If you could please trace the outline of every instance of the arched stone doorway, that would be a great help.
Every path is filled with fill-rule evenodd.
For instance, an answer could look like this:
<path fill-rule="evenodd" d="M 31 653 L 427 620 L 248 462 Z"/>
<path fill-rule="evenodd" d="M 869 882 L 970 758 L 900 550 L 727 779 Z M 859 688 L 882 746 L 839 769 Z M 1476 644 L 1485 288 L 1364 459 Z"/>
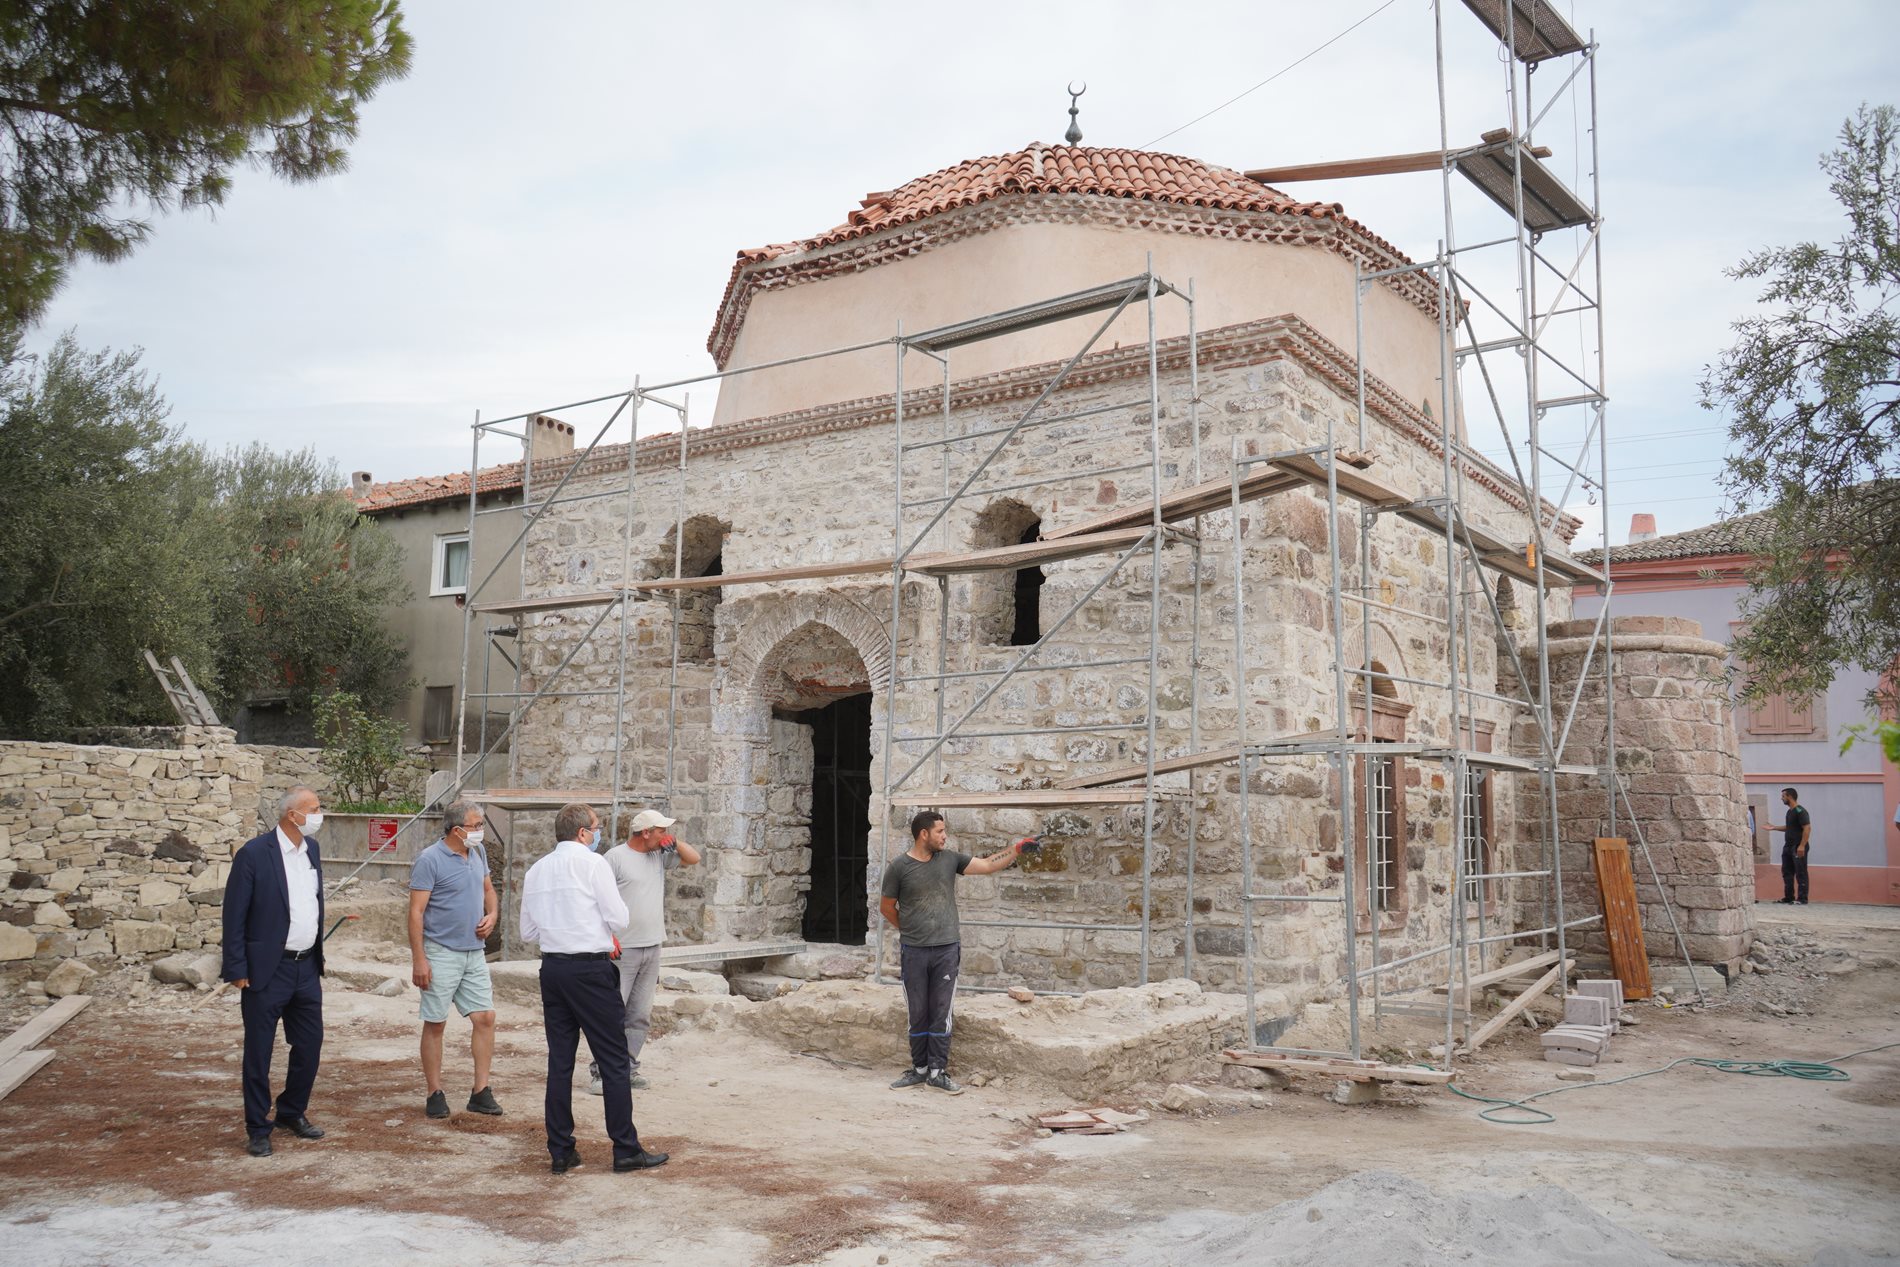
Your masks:
<path fill-rule="evenodd" d="M 882 729 L 881 691 L 888 676 L 888 639 L 860 605 L 837 595 L 768 598 L 735 622 L 740 630 L 719 695 L 723 754 L 714 765 L 734 775 L 730 797 L 737 810 L 730 837 L 744 842 L 740 855 L 721 859 L 711 892 L 711 924 L 719 936 L 743 938 L 799 937 L 807 941 L 864 944 L 869 927 L 868 874 L 876 842 L 871 831 Z"/>

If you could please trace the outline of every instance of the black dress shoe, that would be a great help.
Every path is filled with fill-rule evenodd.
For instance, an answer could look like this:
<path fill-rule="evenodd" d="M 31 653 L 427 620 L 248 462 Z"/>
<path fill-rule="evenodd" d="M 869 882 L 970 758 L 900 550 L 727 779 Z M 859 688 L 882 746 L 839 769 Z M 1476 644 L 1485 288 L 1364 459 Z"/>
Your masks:
<path fill-rule="evenodd" d="M 320 1139 L 325 1136 L 325 1131 L 311 1124 L 306 1116 L 294 1119 L 279 1118 L 275 1122 L 275 1129 L 288 1131 L 301 1139 L 311 1140 Z"/>
<path fill-rule="evenodd" d="M 583 1164 L 580 1156 L 577 1150 L 569 1149 L 564 1156 L 557 1156 L 552 1159 L 551 1166 L 551 1172 L 556 1175 L 561 1175 L 570 1170 L 578 1168 Z"/>
<path fill-rule="evenodd" d="M 266 1134 L 249 1136 L 247 1151 L 252 1157 L 267 1157 L 272 1155 L 272 1146 L 270 1136 Z"/>
<path fill-rule="evenodd" d="M 613 1170 L 617 1173 L 622 1173 L 659 1167 L 667 1162 L 669 1153 L 643 1151 L 631 1157 L 614 1159 Z"/>

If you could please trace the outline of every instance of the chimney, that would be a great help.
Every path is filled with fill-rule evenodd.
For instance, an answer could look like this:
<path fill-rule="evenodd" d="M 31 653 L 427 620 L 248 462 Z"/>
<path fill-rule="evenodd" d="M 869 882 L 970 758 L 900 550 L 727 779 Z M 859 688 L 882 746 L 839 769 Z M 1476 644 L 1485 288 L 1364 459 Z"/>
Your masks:
<path fill-rule="evenodd" d="M 575 447 L 575 428 L 551 416 L 536 414 L 529 419 L 530 457 L 533 463 L 538 464 L 542 461 L 571 455 Z"/>
<path fill-rule="evenodd" d="M 354 471 L 351 476 L 350 490 L 353 497 L 361 498 L 368 494 L 373 484 L 372 474 L 368 471 Z"/>
<path fill-rule="evenodd" d="M 1632 515 L 1628 539 L 1630 544 L 1656 539 L 1658 535 L 1654 513 L 1637 513 Z"/>

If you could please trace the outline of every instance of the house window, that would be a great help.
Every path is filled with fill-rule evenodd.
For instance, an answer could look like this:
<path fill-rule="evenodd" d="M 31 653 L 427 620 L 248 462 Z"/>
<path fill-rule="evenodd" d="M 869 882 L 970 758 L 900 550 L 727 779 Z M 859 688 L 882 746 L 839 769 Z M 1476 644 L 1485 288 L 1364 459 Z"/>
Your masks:
<path fill-rule="evenodd" d="M 422 727 L 422 739 L 429 743 L 447 742 L 451 738 L 454 721 L 454 686 L 431 686 L 425 688 L 424 695 Z"/>
<path fill-rule="evenodd" d="M 468 533 L 462 533 L 436 535 L 430 593 L 434 596 L 465 594 L 467 590 L 470 552 Z"/>
<path fill-rule="evenodd" d="M 979 645 L 1029 646 L 1040 640 L 1040 596 L 1045 577 L 1040 566 L 1013 570 L 993 570 L 971 575 L 965 609 L 970 613 L 972 634 Z M 990 505 L 976 517 L 970 543 L 976 551 L 1035 543 L 1040 538 L 1041 520 L 1034 510 L 1013 499 L 1002 499 Z"/>
<path fill-rule="evenodd" d="M 1490 780 L 1486 771 L 1467 766 L 1460 810 L 1460 834 L 1461 865 L 1464 876 L 1464 899 L 1471 913 L 1488 901 L 1491 881 L 1478 878 L 1490 872 L 1493 853 L 1490 828 Z"/>
<path fill-rule="evenodd" d="M 1400 893 L 1403 885 L 1401 843 L 1398 838 L 1398 800 L 1403 791 L 1397 785 L 1397 758 L 1373 756 L 1366 759 L 1366 828 L 1370 842 L 1367 852 L 1369 869 L 1368 883 L 1373 911 L 1383 918 L 1401 910 Z"/>
<path fill-rule="evenodd" d="M 1743 731 L 1748 736 L 1804 739 L 1823 737 L 1817 734 L 1819 727 L 1818 710 L 1813 699 L 1797 701 L 1786 695 L 1773 695 L 1754 707 L 1745 708 Z"/>
<path fill-rule="evenodd" d="M 1406 802 L 1408 771 L 1403 757 L 1366 754 L 1355 761 L 1353 846 L 1356 871 L 1354 902 L 1359 932 L 1370 932 L 1374 917 L 1382 930 L 1403 926 L 1408 906 L 1408 836 Z M 1371 697 L 1372 723 L 1370 736 L 1363 731 L 1367 700 L 1364 695 L 1353 696 L 1350 709 L 1358 742 L 1403 743 L 1411 705 L 1376 689 Z M 1373 679 L 1375 687 L 1391 691 L 1391 682 L 1382 677 Z M 1375 660 L 1371 668 L 1380 675 L 1386 672 Z"/>

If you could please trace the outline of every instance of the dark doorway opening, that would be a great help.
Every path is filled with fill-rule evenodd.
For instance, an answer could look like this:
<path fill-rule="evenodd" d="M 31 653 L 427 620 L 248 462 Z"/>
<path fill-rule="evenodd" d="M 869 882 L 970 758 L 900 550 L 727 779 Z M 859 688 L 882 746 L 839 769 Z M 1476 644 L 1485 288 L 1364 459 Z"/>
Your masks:
<path fill-rule="evenodd" d="M 798 713 L 794 719 L 813 728 L 813 793 L 810 830 L 812 861 L 801 934 L 808 942 L 863 944 L 868 930 L 868 909 L 865 882 L 869 859 L 869 813 L 871 794 L 871 694 L 865 693 L 843 698 L 825 707 Z"/>
<path fill-rule="evenodd" d="M 1040 594 L 1045 578 L 1041 567 L 1020 568 L 1015 574 L 1014 603 L 1014 624 L 1009 645 L 1020 646 L 1032 646 L 1040 640 Z M 1018 544 L 1032 544 L 1040 540 L 1040 521 L 1029 526 L 1020 537 Z"/>

